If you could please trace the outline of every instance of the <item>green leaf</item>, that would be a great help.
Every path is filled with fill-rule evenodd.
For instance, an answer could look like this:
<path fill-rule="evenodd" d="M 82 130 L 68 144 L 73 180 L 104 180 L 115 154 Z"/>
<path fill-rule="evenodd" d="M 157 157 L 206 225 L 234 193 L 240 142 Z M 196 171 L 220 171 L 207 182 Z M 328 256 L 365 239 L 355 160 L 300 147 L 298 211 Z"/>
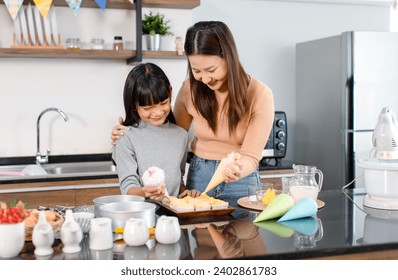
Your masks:
<path fill-rule="evenodd" d="M 142 30 L 143 34 L 150 34 L 152 35 L 157 34 L 165 36 L 168 35 L 173 35 L 173 34 L 170 30 L 170 26 L 169 24 L 170 20 L 165 20 L 163 14 L 158 13 L 154 16 L 151 11 L 148 16 L 148 14 L 144 14 L 144 18 L 142 21 Z"/>

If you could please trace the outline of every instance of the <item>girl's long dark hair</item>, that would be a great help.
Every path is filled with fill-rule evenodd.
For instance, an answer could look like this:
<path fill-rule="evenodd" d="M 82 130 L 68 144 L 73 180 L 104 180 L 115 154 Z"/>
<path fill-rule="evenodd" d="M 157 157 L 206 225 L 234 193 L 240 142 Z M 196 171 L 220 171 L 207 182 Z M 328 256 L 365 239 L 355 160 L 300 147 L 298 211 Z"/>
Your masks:
<path fill-rule="evenodd" d="M 142 63 L 133 68 L 128 75 L 125 83 L 123 96 L 124 102 L 125 114 L 126 116 L 123 125 L 137 126 L 141 120 L 137 111 L 137 106 L 146 106 L 160 103 L 169 98 L 171 99 L 172 89 L 169 80 L 163 70 L 158 66 L 152 63 Z M 176 122 L 171 110 L 166 120 L 175 124 Z"/>
<path fill-rule="evenodd" d="M 228 67 L 228 89 L 229 93 L 228 98 L 228 121 L 230 134 L 235 130 L 239 122 L 246 114 L 248 107 L 246 96 L 247 88 L 249 84 L 250 80 L 240 63 L 237 50 L 233 36 L 229 28 L 225 23 L 218 21 L 203 21 L 197 23 L 188 29 L 186 35 L 184 49 L 187 56 L 194 55 L 215 55 L 225 59 Z M 217 128 L 217 111 L 221 109 L 217 107 L 217 103 L 214 91 L 202 82 L 195 79 L 192 72 L 191 66 L 188 62 L 188 71 L 194 106 L 198 111 L 207 121 L 213 132 L 215 133 Z"/>

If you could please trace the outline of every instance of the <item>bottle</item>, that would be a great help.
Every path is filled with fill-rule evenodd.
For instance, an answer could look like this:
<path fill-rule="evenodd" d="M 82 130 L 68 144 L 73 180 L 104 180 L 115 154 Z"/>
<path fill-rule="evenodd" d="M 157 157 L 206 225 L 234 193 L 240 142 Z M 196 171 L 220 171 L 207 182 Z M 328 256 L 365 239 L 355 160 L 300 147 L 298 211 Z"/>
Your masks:
<path fill-rule="evenodd" d="M 122 36 L 115 36 L 114 38 L 113 49 L 116 50 L 123 50 L 123 41 Z"/>

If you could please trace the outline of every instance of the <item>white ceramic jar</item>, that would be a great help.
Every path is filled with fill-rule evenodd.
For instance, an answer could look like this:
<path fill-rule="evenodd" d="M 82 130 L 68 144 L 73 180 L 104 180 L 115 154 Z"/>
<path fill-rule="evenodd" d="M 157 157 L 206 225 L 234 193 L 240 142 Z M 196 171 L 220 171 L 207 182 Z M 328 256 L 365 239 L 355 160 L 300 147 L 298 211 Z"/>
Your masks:
<path fill-rule="evenodd" d="M 179 222 L 177 217 L 172 216 L 168 216 L 162 215 L 158 220 L 156 226 L 155 233 L 155 237 L 158 242 L 164 244 L 172 244 L 178 242 L 181 236 L 181 230 Z"/>
<path fill-rule="evenodd" d="M 123 234 L 123 238 L 126 244 L 130 246 L 140 246 L 145 245 L 149 238 L 149 233 L 147 224 L 145 220 L 144 219 L 136 218 L 131 218 L 126 221 Z"/>

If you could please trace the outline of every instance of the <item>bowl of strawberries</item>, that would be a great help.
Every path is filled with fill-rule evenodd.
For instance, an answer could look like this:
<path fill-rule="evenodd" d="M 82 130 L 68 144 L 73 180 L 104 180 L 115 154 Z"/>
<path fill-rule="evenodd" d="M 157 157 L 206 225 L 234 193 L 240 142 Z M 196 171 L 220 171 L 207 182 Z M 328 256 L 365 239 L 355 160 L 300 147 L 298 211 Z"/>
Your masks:
<path fill-rule="evenodd" d="M 29 212 L 24 207 L 23 202 L 19 201 L 16 203 L 10 203 L 10 205 L 4 202 L 0 202 L 0 258 L 12 258 L 17 257 L 22 250 L 24 246 L 25 242 L 25 225 L 24 220 L 29 216 Z"/>

